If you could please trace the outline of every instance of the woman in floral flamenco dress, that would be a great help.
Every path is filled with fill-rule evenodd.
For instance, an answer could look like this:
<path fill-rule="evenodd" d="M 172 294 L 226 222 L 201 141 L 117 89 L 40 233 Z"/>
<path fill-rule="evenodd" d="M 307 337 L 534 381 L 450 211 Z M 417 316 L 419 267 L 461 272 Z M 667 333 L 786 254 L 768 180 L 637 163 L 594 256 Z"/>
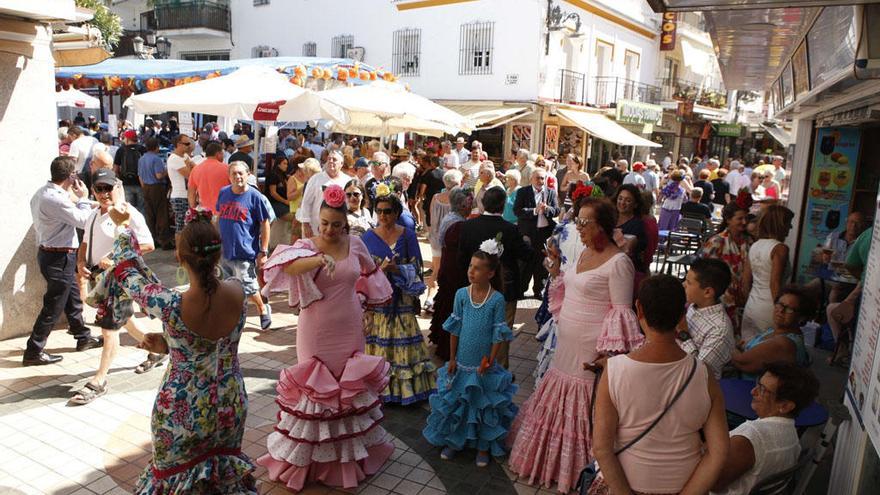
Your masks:
<path fill-rule="evenodd" d="M 103 297 L 110 304 L 124 294 L 136 301 L 150 315 L 163 321 L 163 333 L 148 333 L 139 346 L 153 353 L 170 354 L 170 362 L 152 410 L 151 423 L 153 458 L 137 482 L 135 492 L 140 495 L 193 494 L 197 495 L 232 494 L 257 494 L 253 463 L 241 450 L 248 401 L 238 361 L 238 346 L 247 311 L 247 302 L 241 284 L 236 280 L 219 281 L 214 273 L 220 258 L 220 234 L 212 223 L 210 213 L 191 210 L 186 215 L 187 224 L 178 236 L 176 254 L 191 282 L 188 290 L 182 293 L 163 287 L 140 256 L 136 239 L 129 229 L 120 229 L 111 257 L 116 267 L 101 273 L 91 297 Z M 110 209 L 110 216 L 117 225 L 125 225 L 129 215 L 124 205 Z"/>
<path fill-rule="evenodd" d="M 384 304 L 391 296 L 392 290 L 385 275 L 377 268 L 361 240 L 346 233 L 347 217 L 344 192 L 340 186 L 331 185 L 324 190 L 318 236 L 300 240 L 292 246 L 280 245 L 264 265 L 265 293 L 285 291 L 289 293 L 290 307 L 300 310 L 296 341 L 298 364 L 282 370 L 278 385 L 279 422 L 267 440 L 268 451 L 257 463 L 267 467 L 270 479 L 284 483 L 290 490 L 299 491 L 309 482 L 319 481 L 327 485 L 353 488 L 367 476 L 377 472 L 393 452 L 394 446 L 389 436 L 379 424 L 383 418 L 380 395 L 388 382 L 389 365 L 383 358 L 364 354 L 365 342 L 362 320 L 363 305 Z"/>

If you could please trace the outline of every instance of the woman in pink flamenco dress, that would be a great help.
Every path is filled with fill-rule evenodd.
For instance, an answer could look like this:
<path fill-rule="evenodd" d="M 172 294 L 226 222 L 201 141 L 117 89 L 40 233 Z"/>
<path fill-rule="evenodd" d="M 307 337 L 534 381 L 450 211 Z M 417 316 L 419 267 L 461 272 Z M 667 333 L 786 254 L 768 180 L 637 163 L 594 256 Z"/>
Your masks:
<path fill-rule="evenodd" d="M 591 461 L 591 400 L 596 378 L 593 365 L 601 366 L 609 355 L 627 352 L 644 342 L 632 305 L 634 267 L 629 258 L 611 241 L 616 223 L 616 208 L 604 198 L 577 197 L 575 223 L 582 242 L 586 248 L 564 273 L 560 273 L 559 253 L 555 248 L 549 251 L 549 272 L 553 276 L 549 289 L 549 309 L 558 323 L 557 347 L 549 368 L 538 387 L 523 405 L 511 429 L 512 447 L 509 462 L 511 470 L 532 484 L 538 483 L 549 489 L 555 481 L 560 492 L 567 493 L 572 490 L 582 469 Z"/>
<path fill-rule="evenodd" d="M 318 481 L 327 485 L 352 488 L 366 477 L 377 472 L 393 452 L 394 446 L 389 436 L 379 424 L 383 418 L 380 394 L 388 382 L 389 365 L 383 358 L 364 354 L 365 340 L 362 321 L 363 305 L 386 303 L 393 292 L 386 276 L 378 270 L 361 240 L 348 234 L 344 192 L 337 186 L 330 186 L 324 192 L 318 236 L 297 241 L 293 246 L 282 245 L 277 248 L 264 266 L 265 292 L 289 292 L 289 306 L 300 311 L 296 341 L 298 364 L 282 370 L 278 385 L 279 422 L 267 440 L 268 452 L 257 461 L 266 467 L 271 479 L 285 484 L 291 490 L 300 491 L 306 483 Z"/>

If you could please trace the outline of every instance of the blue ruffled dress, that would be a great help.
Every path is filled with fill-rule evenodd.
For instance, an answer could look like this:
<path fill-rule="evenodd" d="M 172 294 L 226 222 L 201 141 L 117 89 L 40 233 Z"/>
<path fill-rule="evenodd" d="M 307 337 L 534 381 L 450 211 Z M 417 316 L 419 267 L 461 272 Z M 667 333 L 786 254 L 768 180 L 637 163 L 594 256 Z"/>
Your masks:
<path fill-rule="evenodd" d="M 512 332 L 505 322 L 505 300 L 501 293 L 494 291 L 484 305 L 478 308 L 473 306 L 466 287 L 456 291 L 453 312 L 443 326 L 446 331 L 459 337 L 456 373 L 450 377 L 447 371 L 448 363 L 437 372 L 438 391 L 429 397 L 431 411 L 422 434 L 431 444 L 461 450 L 465 448 L 487 451 L 494 456 L 506 455 L 505 440 L 518 408 L 512 400 L 517 388 L 512 382 L 512 373 L 495 363 L 481 375 L 477 372 L 484 356 L 490 356 L 492 344 L 512 340 Z"/>

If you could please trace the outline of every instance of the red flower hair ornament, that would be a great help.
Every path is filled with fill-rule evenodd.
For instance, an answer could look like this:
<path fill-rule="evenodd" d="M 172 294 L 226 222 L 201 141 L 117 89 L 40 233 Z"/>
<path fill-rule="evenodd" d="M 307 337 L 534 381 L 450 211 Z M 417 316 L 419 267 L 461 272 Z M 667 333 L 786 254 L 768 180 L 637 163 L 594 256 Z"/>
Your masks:
<path fill-rule="evenodd" d="M 345 203 L 346 198 L 345 193 L 342 187 L 338 185 L 328 185 L 323 191 L 323 201 L 329 206 L 333 208 L 341 208 Z"/>

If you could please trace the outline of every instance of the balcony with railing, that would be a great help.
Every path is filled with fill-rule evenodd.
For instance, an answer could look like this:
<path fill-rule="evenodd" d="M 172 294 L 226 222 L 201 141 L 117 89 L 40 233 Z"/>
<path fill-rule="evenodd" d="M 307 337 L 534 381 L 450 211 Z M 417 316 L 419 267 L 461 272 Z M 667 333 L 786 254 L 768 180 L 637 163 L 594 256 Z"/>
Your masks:
<path fill-rule="evenodd" d="M 653 104 L 659 104 L 660 100 L 660 88 L 656 86 L 620 77 L 599 76 L 601 77 L 595 77 L 595 93 L 593 98 L 593 102 L 596 106 L 603 107 L 614 107 L 619 100 L 627 100 L 636 101 Z"/>
<path fill-rule="evenodd" d="M 201 35 L 209 35 L 227 36 L 231 29 L 231 21 L 229 4 L 227 0 L 200 0 L 202 1 L 164 2 L 156 2 L 154 9 L 141 14 L 141 31 L 179 31 L 178 36 L 185 35 L 187 30 L 198 30 Z"/>
<path fill-rule="evenodd" d="M 727 91 L 719 85 L 703 84 L 680 79 L 673 79 L 665 78 L 660 81 L 661 97 L 663 101 L 689 101 L 699 105 L 714 108 L 727 108 Z"/>
<path fill-rule="evenodd" d="M 586 77 L 584 73 L 564 69 L 560 69 L 559 76 L 559 91 L 558 102 L 565 103 L 582 105 L 586 104 Z"/>

